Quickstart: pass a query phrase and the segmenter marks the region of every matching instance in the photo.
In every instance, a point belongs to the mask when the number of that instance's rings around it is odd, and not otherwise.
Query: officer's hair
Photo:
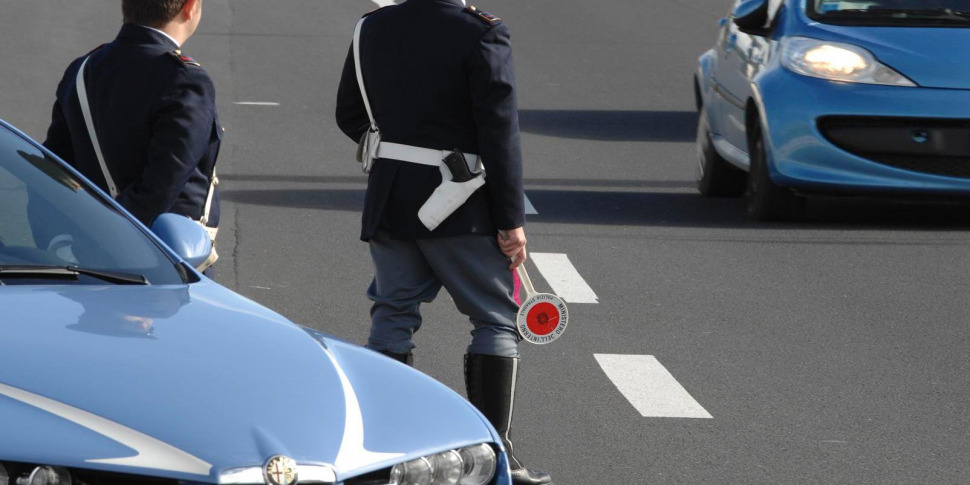
[[[129,23],[159,28],[164,26],[176,17],[188,0],[122,0],[122,10],[125,23]]]

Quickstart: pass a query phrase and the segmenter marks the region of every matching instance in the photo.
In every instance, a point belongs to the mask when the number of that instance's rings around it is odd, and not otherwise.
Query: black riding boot
[[[413,367],[413,354],[409,352],[405,354],[394,353],[390,351],[386,350],[377,351],[382,354],[400,362],[409,366]]]
[[[464,367],[467,395],[470,402],[477,407],[496,429],[501,437],[508,454],[513,485],[539,485],[552,483],[550,475],[543,471],[533,471],[526,468],[514,457],[510,436],[517,370],[518,359],[480,354],[466,354]]]

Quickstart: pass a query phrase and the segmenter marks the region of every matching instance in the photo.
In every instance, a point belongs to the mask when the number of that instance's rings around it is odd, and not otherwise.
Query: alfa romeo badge
[[[264,466],[264,477],[267,483],[273,485],[294,485],[297,481],[297,463],[292,459],[282,455],[277,455],[269,458]]]

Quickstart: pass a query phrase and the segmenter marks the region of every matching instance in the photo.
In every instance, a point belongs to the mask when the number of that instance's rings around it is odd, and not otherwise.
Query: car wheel
[[[796,195],[790,190],[779,186],[771,180],[767,165],[768,160],[765,144],[760,125],[756,124],[749,136],[750,170],[747,182],[747,214],[749,218],[759,221],[773,221],[798,219],[804,216],[806,203],[805,198]]]
[[[701,108],[698,121],[696,147],[698,159],[696,174],[697,189],[703,196],[714,197],[736,197],[744,194],[746,177],[743,171],[733,166],[719,155],[713,145],[705,109]]]

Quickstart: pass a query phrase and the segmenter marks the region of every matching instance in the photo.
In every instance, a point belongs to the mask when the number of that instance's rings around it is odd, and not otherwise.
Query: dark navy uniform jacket
[[[201,217],[220,145],[222,130],[216,114],[214,85],[205,71],[189,58],[176,53],[177,45],[163,34],[141,26],[125,24],[115,40],[91,52],[85,71],[85,81],[94,125],[107,167],[119,191],[118,202],[149,227],[161,213],[174,212],[197,220]],[[75,87],[76,75],[85,55],[69,65],[58,88],[45,146],[77,169],[107,192],[107,186],[88,134]],[[219,219],[218,193],[213,200],[208,226],[217,227]]]
[[[388,159],[378,159],[369,176],[361,238],[366,241],[380,229],[399,239],[416,239],[471,234],[495,235],[499,229],[511,229],[525,225],[520,141],[512,53],[508,29],[500,20],[484,12],[464,8],[460,0],[408,0],[402,4],[383,8],[368,15],[361,32],[361,63],[367,94],[384,141],[440,150],[456,149],[481,156],[487,173],[486,184],[432,233],[418,220],[417,212],[441,181],[439,168]],[[338,92],[336,119],[341,130],[357,143],[369,124],[356,76],[352,49],[346,60]]]

